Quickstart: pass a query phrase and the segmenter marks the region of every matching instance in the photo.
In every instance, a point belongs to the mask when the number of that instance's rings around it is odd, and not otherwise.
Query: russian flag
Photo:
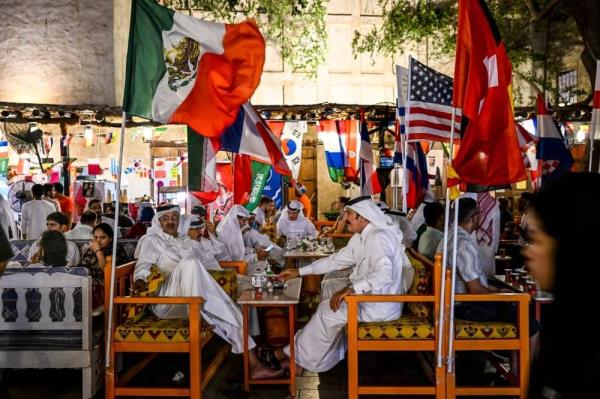
[[[341,137],[338,132],[337,121],[329,120],[322,120],[318,122],[318,137],[323,143],[325,152],[326,160],[330,177],[333,182],[339,183],[343,182],[345,177],[346,157],[345,155]]]
[[[416,208],[423,200],[429,188],[429,178],[426,157],[420,142],[407,143],[406,165],[406,169],[409,174],[407,196],[407,206],[410,208]]]
[[[360,178],[361,196],[377,194],[381,192],[381,187],[377,177],[376,166],[370,141],[367,122],[362,118],[360,133],[361,137],[360,158]]]
[[[227,128],[220,138],[220,150],[249,156],[256,161],[272,165],[279,174],[292,175],[288,166],[281,148],[281,143],[279,138],[275,135],[250,103],[246,102],[241,108],[234,124]]]
[[[574,162],[571,154],[566,146],[563,138],[559,131],[557,126],[553,120],[551,115],[546,106],[541,94],[539,94],[537,101],[537,125],[539,141],[537,148],[537,159],[542,160],[542,179],[545,179],[555,173],[570,170]]]

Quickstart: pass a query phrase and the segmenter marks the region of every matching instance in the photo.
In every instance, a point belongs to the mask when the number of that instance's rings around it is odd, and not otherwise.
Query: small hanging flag
[[[9,158],[0,158],[0,175],[6,175],[8,171]]]
[[[30,167],[30,163],[28,159],[20,158],[18,164],[17,169],[17,173],[21,175],[28,175],[29,173]]]
[[[118,164],[116,159],[115,158],[111,158],[110,161],[110,171],[111,175],[116,176],[118,175]]]
[[[62,136],[61,139],[61,143],[62,147],[68,147],[73,137],[73,135],[69,134],[68,135]]]
[[[8,158],[8,142],[6,141],[0,141],[0,158]]]
[[[100,175],[102,174],[102,170],[99,164],[99,159],[95,158],[94,160],[93,158],[88,160],[88,174],[91,175]]]
[[[109,144],[111,143],[113,139],[113,135],[112,131],[107,133],[106,132],[105,139],[105,144]]]
[[[84,147],[89,147],[94,145],[94,134],[91,126],[86,126],[84,129]]]
[[[167,129],[167,127],[157,127],[159,128],[154,128],[154,138],[160,138],[163,133],[166,133]]]
[[[53,137],[49,135],[44,135],[44,145],[45,153],[48,154],[49,154],[52,148],[53,144]]]

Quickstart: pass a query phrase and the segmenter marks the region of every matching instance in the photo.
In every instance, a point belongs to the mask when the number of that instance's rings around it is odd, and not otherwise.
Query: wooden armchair
[[[354,399],[361,395],[433,395],[437,398],[443,398],[445,393],[445,367],[436,368],[435,373],[426,365],[429,377],[432,381],[432,386],[387,386],[359,385],[358,354],[362,351],[387,351],[436,352],[436,337],[440,330],[437,323],[441,300],[440,288],[441,280],[441,255],[437,256],[434,264],[410,248],[407,252],[415,269],[415,280],[412,287],[417,287],[417,291],[426,291],[420,294],[411,293],[403,295],[350,295],[345,298],[348,306],[348,398]],[[358,321],[358,310],[360,302],[404,302],[403,315],[396,321],[363,323]],[[429,309],[429,314],[414,314],[416,308],[423,310]],[[431,285],[426,289],[422,288],[427,282]],[[409,308],[409,304],[417,305]]]
[[[106,370],[106,398],[110,399],[120,396],[138,396],[142,397],[153,396],[185,396],[195,399],[202,398],[202,390],[214,375],[230,351],[229,344],[222,344],[211,362],[203,370],[201,362],[201,351],[215,335],[212,327],[201,321],[200,310],[204,299],[197,297],[128,297],[128,291],[132,281],[135,261],[117,267],[115,275],[115,289],[113,323],[110,333],[111,344],[110,365]],[[161,353],[189,353],[190,374],[188,387],[148,387],[128,386],[129,382],[154,359]],[[179,304],[188,306],[189,316],[185,319],[177,319],[161,320],[149,314],[136,321],[127,319],[127,309],[135,306],[155,304]],[[210,272],[219,284],[234,298],[237,294],[237,273],[233,270]],[[142,360],[124,372],[120,373],[115,362],[117,353],[139,353],[148,353]],[[109,259],[105,271],[105,307],[109,305],[111,264]],[[106,308],[104,314],[109,315]]]
[[[246,275],[247,273],[248,263],[245,261],[219,261],[220,266],[224,268],[225,269],[232,268],[236,270],[237,274]]]
[[[447,391],[446,395],[447,399],[453,399],[457,396],[508,396],[526,399],[529,374],[529,307],[530,295],[522,293],[503,293],[501,294],[458,294],[454,297],[456,302],[512,302],[517,304],[517,322],[474,322],[455,319],[455,321],[451,359],[455,359],[456,351],[488,351],[497,350],[518,352],[518,370],[508,370],[494,358],[490,359],[498,371],[510,382],[512,386],[456,386],[456,369],[453,364],[447,371],[446,383]],[[450,295],[448,291],[445,300],[445,306],[449,309]],[[450,273],[447,273],[447,287],[450,287],[451,281]],[[444,331],[449,331],[449,319],[446,319],[447,325]],[[447,335],[446,340],[451,339]]]

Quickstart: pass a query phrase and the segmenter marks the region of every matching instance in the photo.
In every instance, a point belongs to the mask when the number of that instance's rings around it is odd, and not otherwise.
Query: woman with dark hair
[[[93,307],[101,306],[104,301],[104,269],[106,265],[106,261],[107,257],[112,255],[112,244],[114,236],[114,232],[111,226],[106,223],[100,223],[93,228],[92,235],[92,240],[89,244],[88,248],[83,255],[80,262],[80,266],[88,268],[93,280]],[[127,262],[127,256],[122,248],[117,247],[117,255],[116,264],[119,265]]]
[[[37,257],[41,261],[39,262],[29,266],[42,266],[63,267],[67,265],[67,242],[63,234],[57,231],[51,230],[47,230],[42,235],[39,242],[39,248]]]
[[[531,243],[523,251],[530,274],[534,276],[540,288],[553,293],[555,301],[543,324],[539,362],[533,366],[530,398],[579,398],[595,396],[596,384],[600,379],[600,344],[591,327],[600,303],[597,291],[600,278],[600,270],[594,249],[598,246],[598,229],[600,225],[600,210],[597,205],[600,194],[600,175],[588,173],[567,173],[548,183],[532,198],[529,209],[529,234]]]

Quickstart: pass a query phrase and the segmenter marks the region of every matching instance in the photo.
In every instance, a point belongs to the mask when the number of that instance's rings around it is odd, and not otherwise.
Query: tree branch
[[[532,22],[537,22],[544,19],[562,0],[551,0],[543,9],[543,10],[539,12]],[[532,0],[528,0],[529,3]]]
[[[538,17],[538,13],[535,5],[533,0],[525,0],[525,3],[530,12],[531,16],[530,21],[535,21]]]

